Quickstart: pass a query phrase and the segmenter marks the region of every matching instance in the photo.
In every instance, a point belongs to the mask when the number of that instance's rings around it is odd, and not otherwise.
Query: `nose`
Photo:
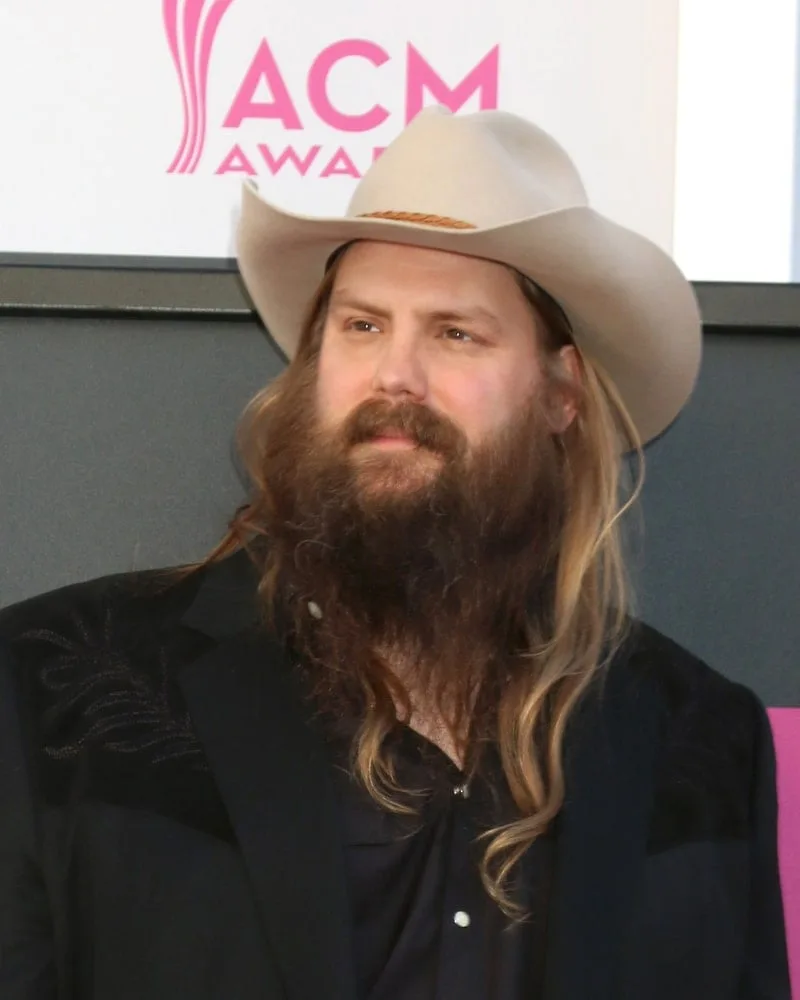
[[[393,332],[386,336],[376,364],[372,387],[374,392],[391,398],[409,396],[422,400],[427,392],[427,377],[416,336]]]

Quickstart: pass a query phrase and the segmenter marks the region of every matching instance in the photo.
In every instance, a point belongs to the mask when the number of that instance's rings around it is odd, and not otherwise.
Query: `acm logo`
[[[342,144],[334,149],[324,149],[319,143],[298,147],[290,141],[306,128],[281,68],[281,60],[266,37],[258,40],[241,76],[241,82],[227,102],[228,110],[219,127],[236,132],[245,122],[260,120],[278,123],[287,137],[283,146],[259,142],[250,147],[234,140],[222,160],[212,167],[212,173],[273,174],[289,168],[300,175],[360,177],[370,163],[357,165],[358,155],[347,151],[346,137],[376,129],[394,115],[401,115],[405,125],[412,120],[429,98],[455,112],[475,96],[481,110],[498,107],[500,45],[492,46],[459,81],[446,82],[434,66],[410,41],[401,42],[392,53],[375,42],[361,38],[341,38],[332,41],[313,58],[304,74],[307,101],[317,121],[343,134]],[[215,40],[221,21],[235,0],[163,0],[164,30],[179,82],[183,116],[183,133],[167,173],[190,174],[198,170],[205,147],[208,131],[208,76]],[[364,93],[370,93],[370,76],[392,60],[404,61],[404,84],[392,110],[378,103],[357,111],[336,106],[330,95],[328,83],[331,72],[343,60],[358,59],[365,74]],[[383,152],[380,146],[371,148],[370,162]],[[257,98],[266,89],[271,100]]]

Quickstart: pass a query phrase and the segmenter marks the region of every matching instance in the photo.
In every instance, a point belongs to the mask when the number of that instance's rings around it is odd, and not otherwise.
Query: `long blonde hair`
[[[515,656],[523,665],[511,674],[496,707],[496,742],[503,771],[520,818],[480,834],[486,844],[479,870],[486,891],[509,917],[519,921],[526,916],[507,889],[512,871],[531,844],[546,831],[561,809],[565,798],[563,758],[565,727],[582,694],[619,647],[625,635],[631,604],[620,529],[621,517],[637,499],[643,482],[644,459],[638,433],[611,379],[591,360],[578,350],[581,374],[576,417],[561,439],[567,502],[556,550],[552,604],[546,615],[526,621],[524,650]],[[201,565],[216,561],[266,535],[271,508],[270,487],[263,470],[264,423],[293,380],[307,377],[319,350],[326,309],[338,265],[334,261],[311,302],[296,354],[285,371],[253,399],[244,413],[239,432],[239,451],[253,487],[248,502],[237,512],[221,542]],[[382,695],[398,690],[395,680],[388,675],[377,683],[371,680],[366,712],[354,743],[352,759],[355,773],[375,800],[389,810],[408,813],[410,807],[399,800],[394,768],[381,752],[394,703]],[[529,279],[515,275],[543,328],[543,356],[552,358],[560,347],[573,343],[569,322],[557,303]],[[281,566],[268,555],[261,567],[260,598],[268,616],[275,602]],[[625,452],[635,456],[634,473],[628,477]]]

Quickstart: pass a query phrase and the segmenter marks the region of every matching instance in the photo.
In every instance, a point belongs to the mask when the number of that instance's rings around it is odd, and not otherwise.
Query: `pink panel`
[[[787,931],[790,967],[792,976],[793,996],[800,998],[800,708],[770,708],[769,712],[776,749],[778,773],[777,778],[779,801],[779,842],[781,873]]]

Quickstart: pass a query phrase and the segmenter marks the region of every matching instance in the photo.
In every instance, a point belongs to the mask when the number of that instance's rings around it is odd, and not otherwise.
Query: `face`
[[[384,413],[417,413],[424,426],[443,430],[446,443],[469,454],[487,444],[514,419],[544,384],[540,329],[535,316],[509,268],[497,263],[436,250],[377,242],[358,242],[347,250],[338,268],[323,329],[317,379],[316,399],[319,428],[333,434],[361,404],[382,404]],[[379,481],[396,489],[402,485],[430,481],[444,460],[437,448],[420,446],[416,422],[401,428],[389,426],[385,417],[376,436],[367,435],[351,449],[351,459],[376,487]]]
[[[489,262],[441,252],[381,243],[356,243],[339,258],[333,274],[319,342],[290,367],[261,423],[260,476],[269,486],[265,529],[281,568],[284,593],[304,595],[325,608],[323,624],[309,620],[302,600],[296,602],[295,630],[310,651],[323,632],[333,644],[319,662],[344,663],[355,651],[386,643],[415,644],[446,673],[446,662],[456,675],[479,648],[505,643],[510,624],[536,587],[547,586],[566,506],[563,449],[556,438],[574,416],[572,394],[560,389],[564,379],[552,378],[562,359],[569,365],[573,348],[546,355],[539,320],[510,269]]]

